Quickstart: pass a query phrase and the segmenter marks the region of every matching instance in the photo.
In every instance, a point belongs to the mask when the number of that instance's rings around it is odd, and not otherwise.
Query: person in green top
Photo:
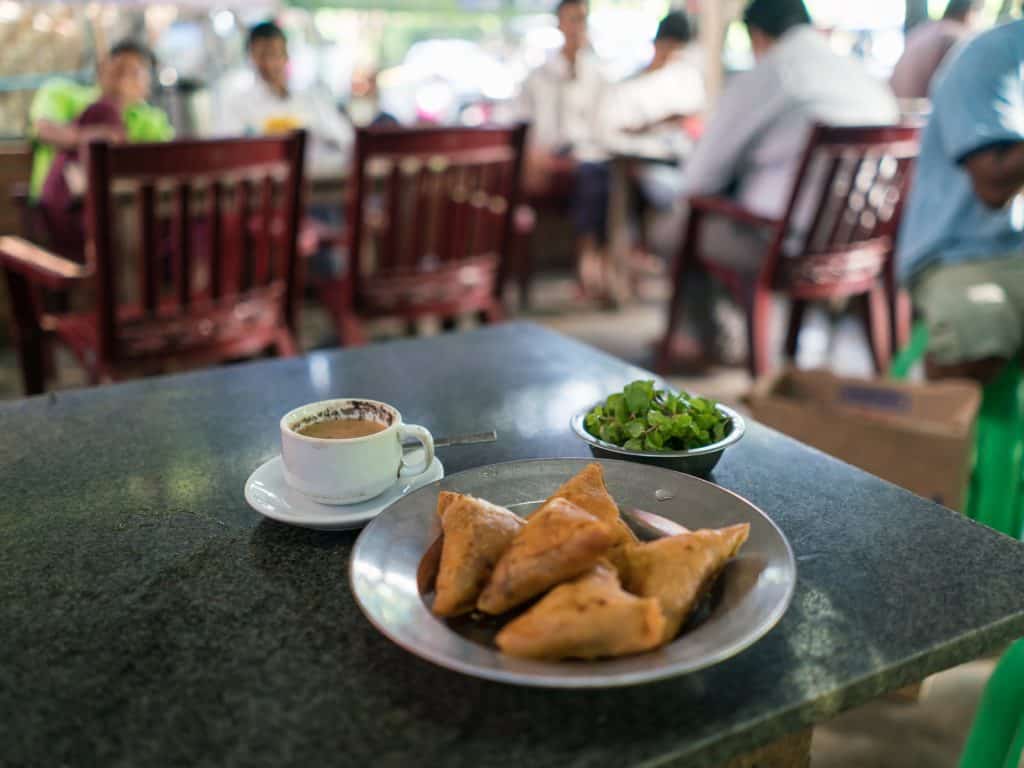
[[[34,201],[39,198],[44,183],[58,152],[77,148],[82,142],[95,138],[110,138],[108,129],[102,126],[79,126],[74,122],[88,107],[102,97],[99,85],[86,85],[61,77],[55,77],[44,83],[36,93],[30,106],[29,114],[32,135],[35,141],[29,194]],[[122,116],[125,136],[129,142],[170,141],[174,136],[174,131],[164,111],[142,101],[125,106]],[[122,55],[138,55],[139,44],[126,39],[118,43],[111,49],[103,66]]]

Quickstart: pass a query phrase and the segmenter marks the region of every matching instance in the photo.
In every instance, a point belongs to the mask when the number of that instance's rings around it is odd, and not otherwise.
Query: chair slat
[[[253,222],[253,228],[258,232],[257,243],[254,281],[256,285],[266,285],[273,279],[274,271],[272,262],[274,213],[273,204],[273,179],[269,174],[260,179],[260,200],[258,221]]]
[[[139,187],[138,210],[138,227],[140,242],[139,295],[141,304],[148,315],[156,312],[159,296],[160,244],[155,199],[155,190],[153,182],[143,182]]]
[[[841,163],[841,158],[835,154],[821,157],[825,164],[825,171],[821,179],[820,199],[817,204],[807,235],[807,241],[814,249],[824,240],[823,229],[829,227],[834,214],[835,204],[833,194],[833,189]]]
[[[253,183],[251,177],[244,177],[236,186],[238,221],[238,241],[240,245],[240,255],[237,266],[238,272],[237,276],[239,292],[244,293],[252,289],[256,283],[256,265],[252,257],[254,253],[251,220],[253,212]]]
[[[187,308],[191,301],[192,265],[191,242],[192,225],[191,216],[191,201],[192,189],[190,184],[186,181],[179,181],[176,187],[177,201],[177,245],[178,249],[175,274],[177,299],[182,308]]]
[[[209,185],[209,216],[210,220],[209,237],[209,245],[210,293],[212,300],[217,301],[222,297],[224,260],[223,255],[223,227],[224,205],[223,201],[224,187],[220,179],[216,179]]]
[[[426,256],[429,250],[427,239],[428,234],[429,212],[428,170],[425,163],[421,162],[414,171],[410,182],[411,190],[410,194],[413,204],[410,242],[408,246],[408,261],[410,268]]]

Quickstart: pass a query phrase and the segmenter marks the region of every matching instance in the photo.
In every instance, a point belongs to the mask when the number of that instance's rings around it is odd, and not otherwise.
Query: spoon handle
[[[434,443],[435,447],[444,447],[460,445],[467,445],[488,443],[497,441],[497,435],[496,431],[492,430],[486,432],[435,438]]]

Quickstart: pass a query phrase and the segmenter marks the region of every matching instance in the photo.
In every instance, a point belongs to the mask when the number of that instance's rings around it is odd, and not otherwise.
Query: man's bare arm
[[[35,135],[40,142],[53,145],[59,149],[71,149],[76,148],[80,140],[80,133],[77,126],[72,123],[64,124],[44,119],[36,120],[33,126]]]
[[[971,178],[975,193],[987,206],[996,209],[1004,207],[1024,188],[1024,142],[993,147],[974,153],[966,159],[965,166]]]

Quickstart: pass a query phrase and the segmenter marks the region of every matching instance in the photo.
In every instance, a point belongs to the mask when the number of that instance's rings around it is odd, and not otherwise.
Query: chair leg
[[[791,301],[789,318],[784,350],[786,359],[791,362],[795,362],[797,357],[800,331],[802,327],[808,304],[807,300],[793,299]]]
[[[684,316],[687,283],[695,262],[695,253],[700,226],[700,214],[695,211],[690,211],[681,248],[677,254],[671,269],[671,275],[673,290],[668,307],[665,332],[656,350],[654,366],[654,371],[665,376],[670,370],[672,363],[674,340]]]
[[[900,288],[895,273],[895,263],[891,255],[884,271],[884,286],[889,307],[890,339],[893,350],[897,351],[902,350],[909,341],[912,321],[912,307],[908,293]]]
[[[299,355],[299,346],[293,334],[290,329],[285,328],[279,331],[274,347],[274,351],[278,357],[291,357]]]
[[[772,295],[770,290],[759,285],[754,285],[750,291],[750,297],[747,304],[748,368],[752,377],[759,378],[767,374],[771,368],[771,353],[770,344],[772,312]]]
[[[349,312],[343,312],[335,321],[341,347],[349,347],[364,346],[368,343],[369,339],[362,321],[357,315]]]
[[[869,343],[876,371],[880,375],[886,374],[891,358],[891,335],[892,321],[890,309],[889,293],[881,282],[876,282],[866,295],[866,309],[864,319]]]
[[[531,302],[532,276],[532,251],[533,239],[531,235],[523,234],[516,237],[516,276],[518,284],[518,298],[520,311],[525,311],[529,309]]]
[[[890,309],[892,317],[892,347],[894,352],[902,349],[909,343],[913,318],[912,303],[908,292],[904,290],[899,290],[896,295],[895,304]]]
[[[6,270],[8,291],[13,315],[16,346],[26,396],[41,394],[45,390],[46,354],[46,337],[40,325],[31,285],[22,275]]]
[[[349,299],[350,292],[343,279],[322,282],[319,289],[321,303],[331,316],[340,345],[344,347],[353,346],[362,346],[368,343],[368,338],[361,320],[352,309]]]
[[[505,314],[503,305],[499,300],[495,300],[486,308],[481,312],[480,317],[481,322],[488,324],[498,324],[504,322],[505,318]]]

